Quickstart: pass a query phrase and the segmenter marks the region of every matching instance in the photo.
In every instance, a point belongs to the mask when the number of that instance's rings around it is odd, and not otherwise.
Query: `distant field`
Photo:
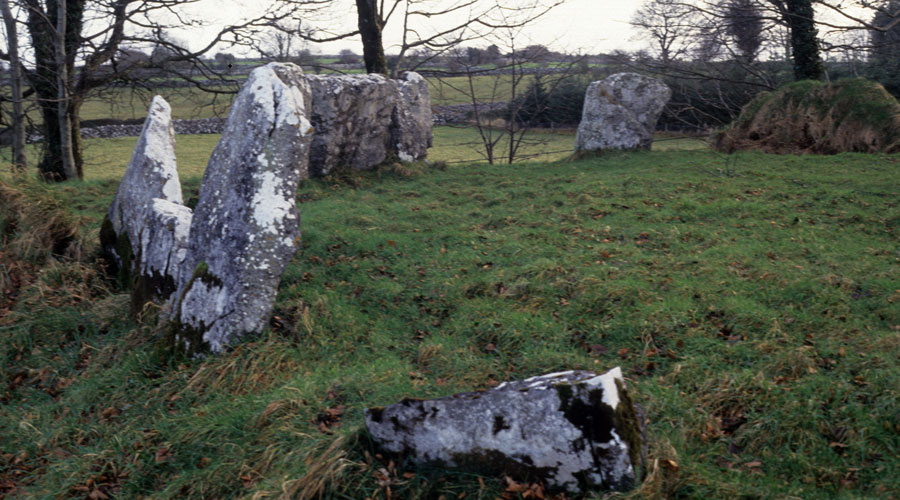
[[[137,140],[136,136],[110,139],[85,139],[84,144],[85,172],[86,180],[113,179],[121,178]],[[474,128],[441,126],[434,129],[434,145],[428,152],[429,161],[442,161],[452,164],[485,162],[480,136]],[[574,145],[574,130],[552,132],[543,130],[537,130],[528,133],[518,155],[517,163],[528,162],[545,162],[561,160],[572,156]],[[176,139],[176,149],[180,175],[184,178],[201,176],[211,153],[219,140],[220,135],[179,135]],[[698,138],[685,138],[668,135],[659,135],[653,146],[653,151],[683,151],[708,149],[707,144]],[[29,157],[33,165],[39,157],[39,145],[32,145],[29,149]],[[0,161],[8,163],[10,156],[9,148],[0,148]],[[504,143],[497,150],[498,163],[506,163]]]
[[[470,85],[468,77],[445,77],[428,79],[433,105],[471,104],[473,94],[482,102],[502,102],[509,101],[512,95],[512,83],[514,79],[511,75],[482,75],[473,77]],[[517,84],[517,94],[525,91],[533,80],[533,75],[524,75]]]
[[[121,120],[143,118],[154,95],[161,95],[169,102],[173,109],[173,117],[177,119],[193,119],[227,115],[234,94],[214,94],[195,88],[161,88],[135,92],[129,89],[115,88],[105,91],[102,96],[96,96],[89,99],[82,105],[80,116],[81,120],[110,119]],[[471,91],[465,78],[461,77],[429,80],[433,105],[464,104],[471,103]],[[505,101],[509,99],[511,76],[478,76],[473,79],[473,88],[476,96],[483,100],[496,101]],[[29,114],[30,120],[35,123],[40,123],[41,119],[38,110],[33,107]],[[532,77],[527,75],[520,87],[520,92],[526,88]],[[4,113],[9,113],[8,102],[2,104]]]

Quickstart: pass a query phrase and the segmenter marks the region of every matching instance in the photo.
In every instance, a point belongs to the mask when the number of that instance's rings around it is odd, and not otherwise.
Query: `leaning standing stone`
[[[254,70],[233,103],[223,135],[212,155],[205,173],[190,232],[188,256],[173,309],[172,325],[175,341],[190,355],[207,351],[220,352],[243,336],[261,332],[267,324],[282,273],[299,246],[299,217],[295,199],[298,182],[306,173],[312,129],[308,120],[309,90],[301,69],[297,65],[272,63]]]
[[[671,90],[662,81],[634,73],[619,73],[589,85],[586,93],[581,122],[578,127],[575,150],[600,151],[613,149],[628,150],[649,150],[652,144],[654,131],[660,115],[671,96]]]
[[[175,291],[180,268],[186,253],[188,229],[191,223],[191,210],[182,204],[182,192],[176,166],[174,133],[170,107],[163,98],[156,96],[152,101],[137,144],[101,231],[101,246],[108,260],[123,282],[132,288],[132,311],[138,313],[147,301],[164,302]]]
[[[461,467],[489,473],[505,473],[517,477],[528,476],[541,478],[550,487],[575,492],[591,489],[627,490],[636,484],[636,468],[640,459],[641,431],[634,407],[625,389],[621,370],[616,368],[602,375],[578,371],[556,373],[503,384],[487,391],[460,394],[433,400],[404,400],[388,407],[366,409],[365,414],[367,428],[378,445],[389,453],[405,454],[417,463],[449,467]]]

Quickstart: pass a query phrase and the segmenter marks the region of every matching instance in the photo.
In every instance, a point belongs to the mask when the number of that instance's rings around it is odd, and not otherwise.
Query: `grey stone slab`
[[[649,150],[652,144],[655,127],[660,115],[671,96],[671,91],[662,81],[634,73],[620,73],[590,84],[586,92],[582,118],[577,131],[575,147],[576,151],[631,150]]]
[[[592,489],[627,490],[637,483],[635,468],[640,459],[641,441],[640,425],[633,405],[625,389],[621,370],[616,368],[602,375],[580,371],[561,372],[503,384],[482,392],[465,393],[432,400],[407,400],[382,408],[370,408],[365,411],[366,425],[375,442],[385,451],[403,455],[416,463],[474,469],[483,473],[503,473],[518,476],[537,476],[553,488],[576,492]]]

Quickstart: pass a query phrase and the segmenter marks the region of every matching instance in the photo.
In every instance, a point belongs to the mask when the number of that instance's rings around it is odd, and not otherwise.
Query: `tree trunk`
[[[13,162],[14,170],[18,172],[24,172],[27,165],[27,159],[25,151],[26,143],[25,118],[23,102],[22,79],[18,50],[17,28],[16,21],[11,12],[8,0],[0,0],[0,8],[6,27],[10,68],[10,84],[12,92],[13,112],[12,122],[14,135],[13,140]]]
[[[58,124],[60,132],[60,154],[62,162],[62,169],[67,179],[79,178],[76,168],[72,145],[72,118],[70,114],[69,82],[66,53],[66,35],[67,15],[66,0],[57,0],[58,4],[57,11],[57,38],[56,43],[57,83]]]
[[[55,99],[39,99],[38,103],[42,113],[44,141],[44,154],[38,167],[41,178],[46,181],[53,182],[59,182],[76,178],[83,178],[83,172],[82,139],[80,135],[80,124],[78,118],[80,107],[80,102],[70,100],[70,107],[66,112],[69,117],[68,121],[70,128],[71,147],[69,149],[74,161],[75,177],[68,177],[64,169],[60,153],[63,149],[61,131],[59,125],[62,121],[59,115],[60,111]]]
[[[787,21],[790,28],[795,80],[809,79],[816,80],[823,78],[824,70],[818,49],[817,32],[814,21],[814,12],[811,0],[786,0],[787,16]]]
[[[389,74],[382,40],[382,23],[375,0],[356,0],[358,19],[358,26],[363,44],[363,54],[367,73],[379,73],[385,75]]]
[[[47,181],[61,181],[82,177],[82,157],[80,153],[80,144],[78,112],[80,108],[80,96],[72,94],[75,57],[80,41],[85,5],[85,0],[47,0],[43,9],[38,2],[29,0],[27,27],[32,40],[32,47],[34,51],[34,67],[27,74],[30,85],[35,91],[43,120],[42,129],[44,145],[38,168],[41,177]],[[59,12],[65,12],[65,44],[63,48],[65,77],[60,79]],[[68,133],[62,134],[63,129],[68,129]],[[63,135],[68,137],[64,145]],[[61,91],[65,94],[60,100]]]

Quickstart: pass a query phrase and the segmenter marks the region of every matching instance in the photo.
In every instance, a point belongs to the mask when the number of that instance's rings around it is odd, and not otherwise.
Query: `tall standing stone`
[[[409,162],[425,158],[428,148],[432,146],[433,140],[433,120],[429,88],[426,80],[416,72],[408,72],[397,82],[399,97],[393,113],[392,136],[392,145],[396,150],[396,154],[401,161]]]
[[[653,137],[658,119],[671,96],[671,89],[660,80],[633,73],[617,73],[603,80],[591,83],[586,92],[582,118],[577,131],[575,150],[600,151],[613,149],[630,150],[649,150],[652,144]]]
[[[401,454],[417,463],[434,466],[473,469],[477,472],[537,477],[552,488],[583,493],[590,489],[625,490],[635,486],[642,448],[641,429],[636,410],[625,388],[621,370],[616,368],[604,374],[576,371],[555,373],[503,384],[482,392],[465,393],[432,400],[405,400],[387,407],[365,409],[366,426],[378,446],[386,452]]]
[[[132,311],[138,313],[147,301],[164,302],[175,291],[181,266],[186,255],[188,231],[192,217],[191,210],[183,204],[181,187],[176,166],[174,133],[170,107],[163,98],[156,96],[152,101],[138,141],[101,231],[101,244],[104,254],[123,282],[132,287]]]
[[[427,81],[415,72],[408,72],[399,80],[389,79],[377,74],[361,75],[312,75],[307,77],[311,89],[312,101],[310,120],[316,132],[311,147],[309,168],[311,176],[327,176],[340,166],[360,170],[372,169],[393,158],[408,162],[424,158],[433,140],[432,128],[433,124],[430,95]]]
[[[207,351],[220,352],[243,336],[261,332],[267,324],[282,273],[298,248],[299,238],[299,216],[296,206],[296,190],[300,179],[306,177],[313,130],[307,118],[310,101],[309,88],[300,66],[272,63],[254,70],[233,103],[222,137],[211,157],[205,173],[190,232],[188,256],[172,313],[172,330],[176,341],[190,355]]]
[[[307,76],[312,102],[310,121],[316,130],[310,150],[309,167],[311,176],[327,176],[338,166],[362,170],[372,169],[385,161],[391,148],[391,133],[392,115],[398,99],[396,84],[382,75],[369,74],[365,75],[341,75]]]

